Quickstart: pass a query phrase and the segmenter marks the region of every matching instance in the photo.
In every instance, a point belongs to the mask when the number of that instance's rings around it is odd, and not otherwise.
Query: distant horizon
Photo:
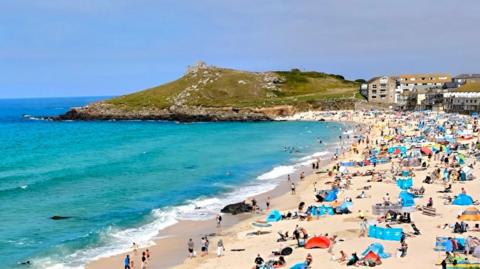
[[[100,96],[37,96],[17,97],[1,97],[0,95],[0,100],[14,100],[41,99],[61,99],[80,98],[111,98],[120,96],[122,95],[106,96],[98,95]]]

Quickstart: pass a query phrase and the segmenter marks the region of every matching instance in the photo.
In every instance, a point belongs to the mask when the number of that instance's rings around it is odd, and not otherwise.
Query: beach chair
[[[422,209],[422,214],[427,216],[431,216],[433,217],[437,216],[436,209],[432,207],[423,206],[421,209]]]

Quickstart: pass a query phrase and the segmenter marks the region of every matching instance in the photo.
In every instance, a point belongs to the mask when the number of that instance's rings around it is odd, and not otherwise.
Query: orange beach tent
[[[477,208],[473,207],[468,207],[459,217],[458,219],[462,221],[480,221],[480,212]]]
[[[305,245],[306,250],[307,249],[318,248],[328,248],[330,245],[330,241],[328,237],[322,236],[316,236],[318,237],[313,237],[308,240]]]

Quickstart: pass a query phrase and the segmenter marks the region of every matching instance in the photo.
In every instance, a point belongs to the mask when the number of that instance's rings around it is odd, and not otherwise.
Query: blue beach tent
[[[281,213],[277,210],[272,210],[268,216],[266,220],[268,222],[276,222],[281,220],[282,218],[282,217]]]
[[[337,192],[339,191],[335,190],[330,190],[332,191],[329,191],[327,195],[324,200],[324,201],[328,202],[335,201],[337,198]]]
[[[462,206],[471,205],[473,204],[473,200],[472,197],[466,194],[461,193],[453,200],[452,204],[454,205],[458,205]]]

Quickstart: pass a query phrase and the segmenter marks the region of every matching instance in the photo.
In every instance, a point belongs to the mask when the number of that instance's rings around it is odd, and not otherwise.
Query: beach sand
[[[225,216],[224,228],[216,229],[215,220],[201,221],[185,221],[161,231],[155,246],[149,247],[152,256],[147,268],[174,268],[178,269],[201,268],[251,268],[258,253],[266,260],[273,258],[272,251],[288,246],[294,249],[292,255],[286,256],[287,265],[283,268],[289,268],[296,263],[304,261],[309,252],[313,257],[311,268],[342,268],[346,265],[338,263],[326,249],[311,249],[297,248],[295,239],[277,243],[278,233],[288,231],[290,235],[297,224],[308,231],[309,236],[324,234],[338,235],[337,242],[333,248],[334,257],[339,258],[339,251],[343,250],[348,256],[354,252],[360,255],[372,242],[379,242],[385,246],[385,252],[392,254],[391,258],[383,259],[380,268],[405,268],[412,265],[418,268],[436,268],[445,255],[433,250],[436,236],[454,236],[451,229],[445,230],[438,227],[446,223],[452,224],[465,207],[444,205],[443,194],[437,192],[445,188],[440,182],[428,185],[421,183],[425,176],[433,170],[438,163],[432,159],[426,171],[415,171],[414,187],[424,186],[426,191],[423,197],[415,200],[416,205],[425,205],[429,197],[433,198],[434,206],[440,216],[433,217],[424,215],[419,211],[412,212],[411,218],[423,234],[413,237],[407,237],[408,249],[406,257],[396,258],[396,251],[400,246],[400,242],[379,240],[366,237],[359,237],[360,221],[357,211],[363,210],[368,220],[373,221],[380,216],[372,216],[372,204],[382,203],[382,198],[388,191],[393,202],[398,198],[399,189],[394,182],[368,182],[372,176],[353,176],[349,189],[342,189],[338,196],[340,201],[348,197],[353,198],[352,214],[315,217],[310,221],[301,221],[297,219],[283,220],[272,224],[271,233],[259,235],[246,235],[256,231],[251,225],[253,221],[265,219],[268,211],[263,209],[261,213],[247,213],[236,216]],[[270,209],[277,209],[282,212],[295,211],[302,200],[307,205],[320,205],[314,199],[314,181],[318,189],[330,189],[326,182],[333,180],[325,173],[314,173],[307,176],[302,182],[298,182],[296,194],[292,196],[288,191],[290,184],[286,181],[273,192],[256,197],[262,209],[267,195],[272,197]],[[338,114],[330,117],[322,116],[325,120],[357,122],[369,126],[370,132],[370,142],[380,138],[380,131],[389,121],[382,122],[373,116],[369,118],[348,112],[350,116],[341,119]],[[123,268],[124,254],[93,261],[86,266],[90,269],[111,268]],[[453,184],[452,195],[458,194],[463,186],[472,195],[479,193],[480,187],[476,180]],[[360,153],[355,155],[352,151],[345,152],[336,162],[353,160],[358,161],[363,159],[361,153],[366,145],[362,144],[358,146]],[[209,237],[210,247],[208,256],[200,257],[200,237],[206,234],[216,234]],[[187,238],[193,238],[198,256],[191,259],[187,257]],[[223,240],[226,250],[223,257],[215,257],[217,240],[221,238]],[[372,186],[366,192],[367,198],[355,199],[363,186]],[[377,165],[374,171],[388,171],[392,168],[390,163]],[[136,264],[135,268],[140,268],[141,248],[138,254],[130,253]],[[373,168],[369,167],[350,167],[349,172],[358,171],[362,172]],[[393,226],[402,227],[408,234],[414,230],[407,224]],[[473,173],[478,180],[480,174],[476,165]],[[331,168],[334,163],[330,163],[320,169]],[[473,159],[467,158],[467,164],[473,163]],[[474,231],[463,235],[475,235]],[[244,251],[230,251],[233,249],[241,249]],[[413,131],[413,123],[410,127]]]

